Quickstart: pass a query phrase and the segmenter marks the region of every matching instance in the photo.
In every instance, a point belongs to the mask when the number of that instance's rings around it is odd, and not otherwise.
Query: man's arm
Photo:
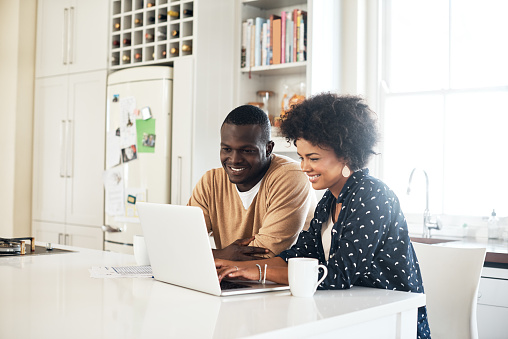
[[[213,252],[214,258],[218,259],[222,259],[240,261],[253,260],[257,259],[261,259],[260,255],[264,255],[270,252],[267,249],[253,246],[247,246],[255,239],[254,235],[253,237],[243,239],[239,239],[223,249],[214,249]]]
[[[212,232],[212,221],[210,216],[211,212],[210,209],[216,201],[212,201],[214,198],[211,192],[214,184],[213,177],[213,172],[209,171],[201,178],[194,189],[191,197],[187,205],[200,207],[202,209],[209,234]],[[227,246],[221,249],[214,249],[213,252],[215,258],[232,260],[241,260],[239,261],[258,259],[260,255],[264,255],[269,252],[267,249],[254,246],[248,246],[250,242],[254,240],[254,237],[251,237],[243,239],[239,239]]]

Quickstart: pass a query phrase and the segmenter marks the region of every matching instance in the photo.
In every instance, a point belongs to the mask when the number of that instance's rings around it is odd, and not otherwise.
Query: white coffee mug
[[[136,264],[141,266],[142,265],[150,265],[150,262],[146,245],[145,240],[143,235],[134,235],[133,240],[133,247]]]
[[[318,259],[310,258],[290,258],[288,262],[288,278],[291,292],[293,296],[300,297],[309,297],[313,296],[319,284],[324,280],[327,275],[328,271],[326,266],[319,264]],[[320,267],[324,272],[322,277],[318,282],[318,271]]]

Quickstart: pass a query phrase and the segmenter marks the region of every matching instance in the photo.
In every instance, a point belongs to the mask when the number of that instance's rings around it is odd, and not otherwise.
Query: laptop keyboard
[[[220,282],[221,291],[222,290],[226,290],[242,288],[250,288],[251,286],[239,283],[237,283],[229,281],[224,281],[224,280]]]

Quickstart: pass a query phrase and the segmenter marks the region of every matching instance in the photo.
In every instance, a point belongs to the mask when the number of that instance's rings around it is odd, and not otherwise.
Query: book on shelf
[[[266,21],[267,20],[260,17],[256,17],[255,22],[255,47],[254,45],[255,51],[255,61],[254,66],[261,66],[262,64],[262,47],[263,33],[262,35],[263,29],[263,25]]]
[[[299,39],[297,55],[297,61],[303,61],[307,60],[307,27],[306,29],[307,21],[307,11],[301,10],[299,10],[298,15],[300,24],[299,33],[298,32]]]
[[[298,37],[298,35],[299,24],[298,9],[294,9],[293,12],[293,18],[292,16],[293,22],[293,43],[292,54],[291,59],[292,57],[292,62],[296,62],[297,60]]]
[[[242,25],[242,29],[241,48],[241,68],[247,67],[246,66],[247,63],[246,63],[247,39],[247,22],[243,22]]]
[[[269,27],[270,32],[269,51],[269,64],[279,64],[280,62],[280,16],[279,16],[272,14],[269,19],[270,25],[270,29]],[[274,61],[275,55],[274,48],[276,39],[278,39],[278,43],[276,43],[276,47],[275,52],[278,48],[278,50],[277,54],[278,58],[277,62]],[[274,21],[278,19],[277,27],[275,27]],[[278,29],[278,32],[275,32],[275,29]]]
[[[291,11],[282,11],[280,16],[273,14],[267,19],[260,17],[252,18],[248,19],[242,23],[241,46],[241,67],[243,68],[263,66],[297,62],[306,60],[306,51],[307,37],[306,32],[307,12],[299,9],[295,9]]]
[[[281,59],[280,63],[285,63],[286,61],[286,53],[285,55],[286,49],[286,22],[287,16],[285,11],[282,11],[281,14]]]
[[[255,54],[256,38],[255,40],[256,34],[255,35],[256,30],[256,26],[254,20],[250,31],[250,62],[249,67],[254,67],[255,65]]]
[[[251,32],[253,24],[253,19],[248,19],[245,23],[245,34],[245,66],[242,67],[250,67],[251,65],[251,52],[250,54],[251,48]]]
[[[266,66],[267,52],[267,38],[268,40],[267,33],[268,35],[267,27],[268,23],[266,22],[264,22],[262,26],[261,45],[261,66]]]
[[[293,22],[291,18],[291,13],[287,13],[286,24],[286,36],[285,63],[289,63],[293,61],[292,59],[293,53],[292,54],[293,46]]]
[[[273,27],[272,58],[272,64],[280,64],[281,60],[281,19],[279,16],[279,18],[273,20]]]

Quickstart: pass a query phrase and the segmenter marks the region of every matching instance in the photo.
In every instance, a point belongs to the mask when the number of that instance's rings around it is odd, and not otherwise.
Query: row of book
[[[295,9],[292,11],[282,11],[280,16],[276,15],[272,15],[267,19],[259,17],[248,19],[242,23],[241,67],[245,68],[295,62],[300,61],[305,61],[307,57],[306,53],[307,39],[307,12],[299,9]]]

